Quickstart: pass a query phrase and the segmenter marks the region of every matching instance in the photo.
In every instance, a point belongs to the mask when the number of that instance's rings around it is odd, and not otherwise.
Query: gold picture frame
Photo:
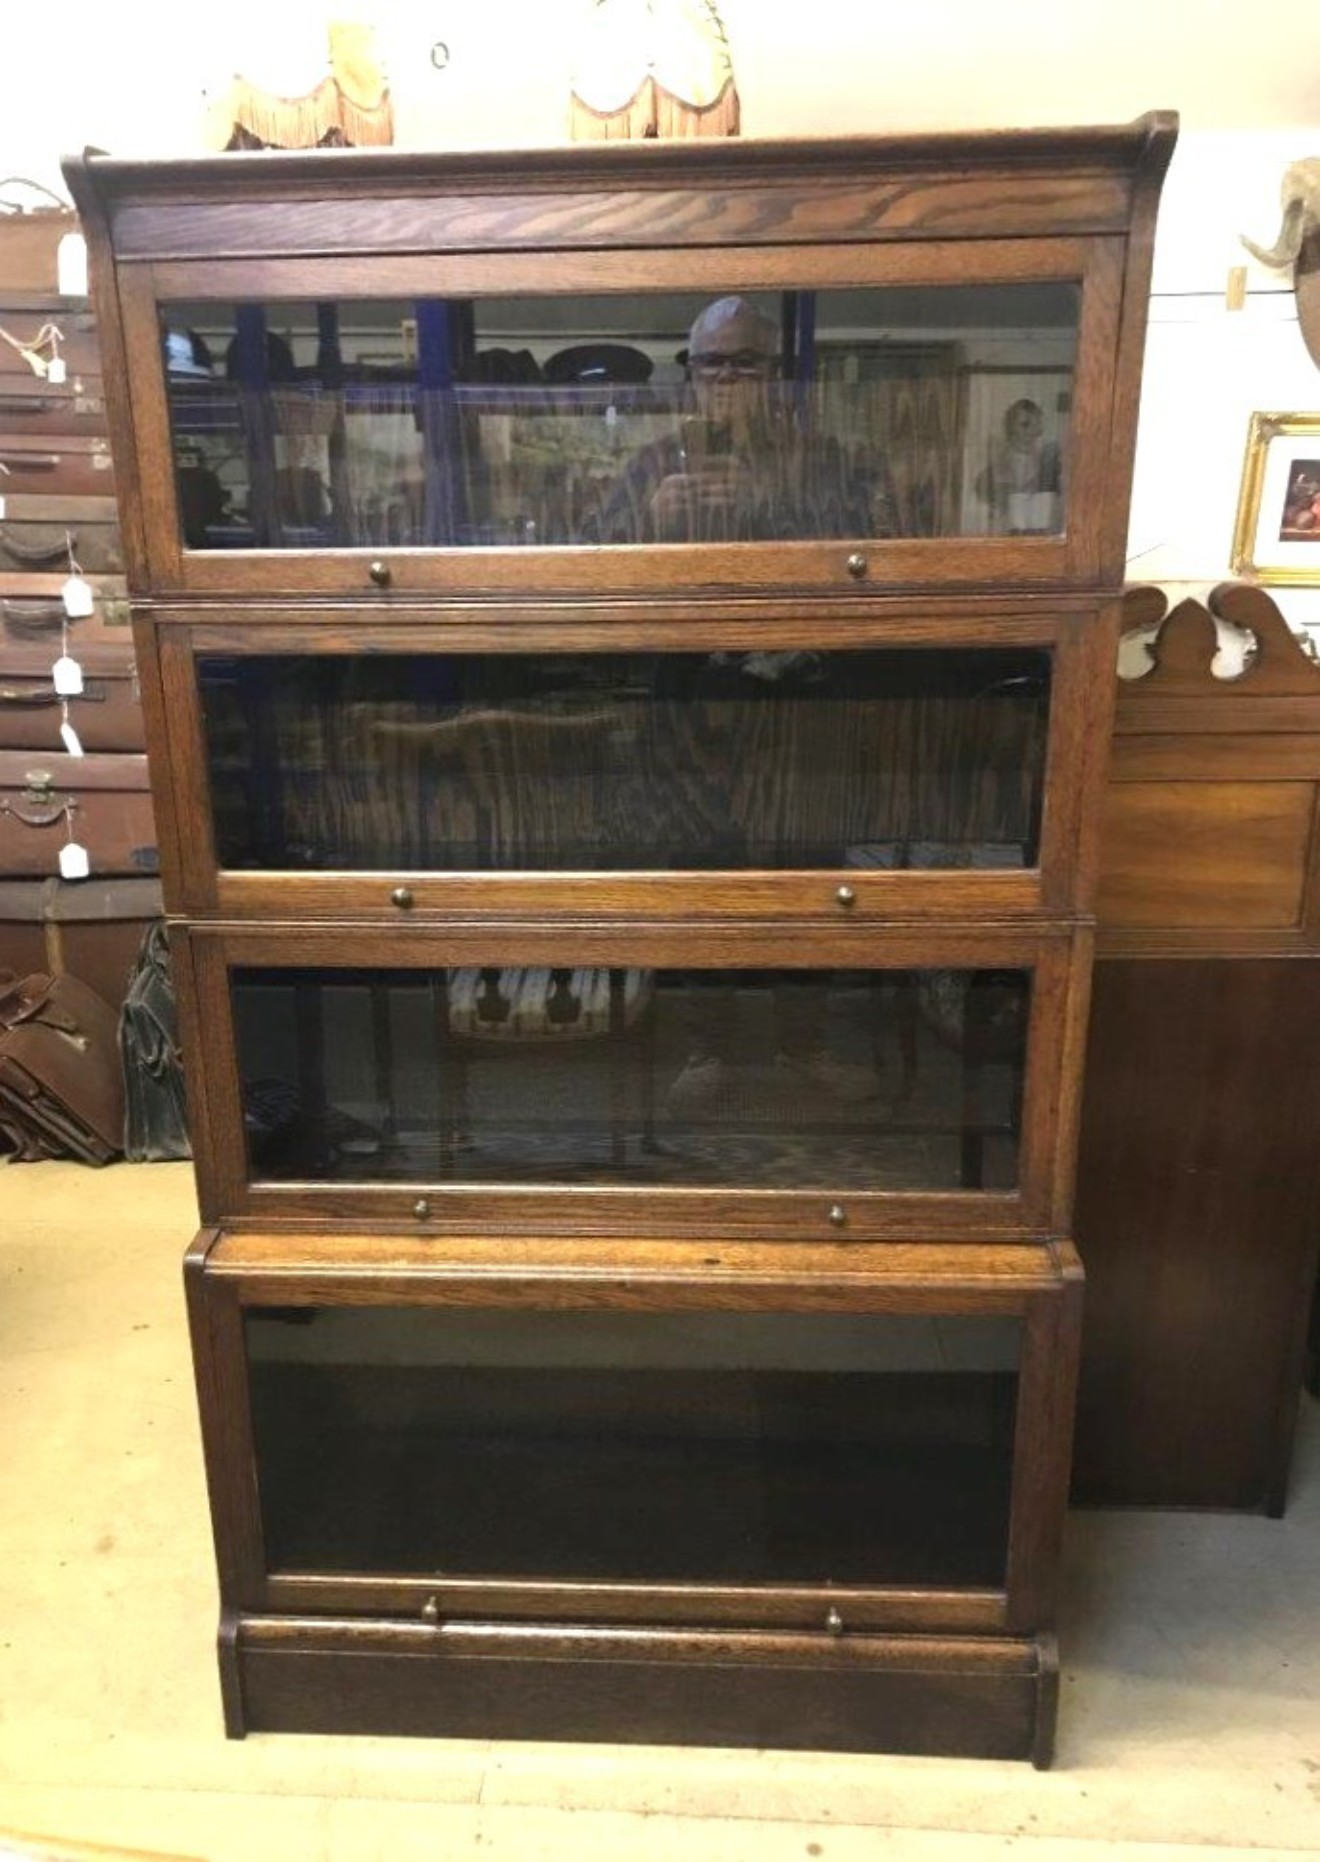
[[[1257,413],[1251,415],[1230,562],[1232,572],[1269,585],[1320,586],[1320,413]]]

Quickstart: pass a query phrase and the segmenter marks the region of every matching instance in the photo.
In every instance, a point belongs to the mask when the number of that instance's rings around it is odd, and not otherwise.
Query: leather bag
[[[120,1015],[119,1032],[126,1100],[124,1147],[129,1162],[150,1162],[189,1158],[183,1075],[177,1036],[176,1012],[165,926],[157,921],[145,932]]]
[[[15,1147],[17,1162],[63,1157],[101,1166],[119,1155],[122,1149],[124,1094],[114,1010],[75,976],[35,973],[24,978],[0,978],[0,1129]]]

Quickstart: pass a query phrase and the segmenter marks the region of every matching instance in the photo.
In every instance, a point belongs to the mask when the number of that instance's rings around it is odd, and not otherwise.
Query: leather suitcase
[[[0,1129],[17,1150],[18,1161],[35,1161],[44,1157],[73,1157],[90,1164],[105,1164],[123,1151],[124,1091],[115,1011],[76,978],[40,972],[0,984]]]
[[[131,613],[123,577],[90,575],[86,577],[96,593],[95,611],[88,617],[68,618],[60,592],[68,575],[67,559],[62,571],[7,573],[0,567],[0,682],[12,664],[14,653],[39,648],[49,651],[51,661],[58,656],[65,637],[74,658],[103,647],[132,657]]]
[[[94,878],[71,883],[52,876],[46,879],[0,879],[0,969],[23,975],[39,970],[76,976],[116,1010],[123,1004],[145,931],[163,917],[160,881],[153,878]]]
[[[113,467],[107,439],[100,435],[47,436],[28,433],[13,433],[0,426],[0,486],[8,504],[9,497],[32,494],[72,497],[114,496]]]
[[[17,877],[47,877],[59,873],[59,850],[71,837],[88,850],[92,877],[152,875],[159,869],[146,756],[123,754],[77,757],[15,750],[0,750],[0,872]]]
[[[143,714],[130,641],[121,646],[102,646],[76,652],[84,677],[84,692],[68,699],[68,717],[85,752],[141,750],[144,746]],[[6,638],[0,654],[0,749],[51,752],[62,750],[63,705],[52,684],[51,669],[59,650],[57,641],[17,644]]]
[[[65,363],[66,381],[100,375],[102,365],[94,316],[84,299],[61,299],[52,292],[24,292],[11,289],[0,270],[0,323],[19,344],[35,345],[45,325],[53,324],[59,332],[57,351]],[[19,348],[0,342],[0,393],[18,392],[41,382],[44,377],[33,368]],[[52,352],[44,346],[38,352],[44,357]],[[0,245],[0,268],[4,263],[3,249]]]
[[[0,287],[8,296],[17,293],[39,293],[53,298],[58,292],[58,248],[65,234],[78,231],[79,222],[72,208],[43,207],[0,216]]]
[[[110,495],[84,498],[14,494],[5,488],[6,516],[0,523],[0,573],[48,571],[66,567],[70,539],[79,565],[86,574],[123,572],[123,561],[116,500]]]
[[[51,438],[75,434],[106,434],[107,422],[100,373],[69,378],[63,385],[53,385],[34,376],[26,382],[7,375],[0,382],[0,433]]]

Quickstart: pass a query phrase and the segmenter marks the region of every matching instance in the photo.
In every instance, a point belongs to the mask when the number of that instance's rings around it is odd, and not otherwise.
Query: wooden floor
[[[1048,1775],[1019,1764],[688,1750],[292,1737],[224,1741],[213,1653],[215,1593],[178,1263],[196,1220],[188,1166],[0,1168],[0,1831],[26,1830],[230,1862],[568,1862],[803,1862],[980,1862],[1007,1854],[1032,1862],[1187,1862],[1188,1848],[1255,1861],[1314,1853],[1320,1840],[1320,1418],[1308,1407],[1288,1517],[1078,1514],[1070,1520],[1058,1761]]]

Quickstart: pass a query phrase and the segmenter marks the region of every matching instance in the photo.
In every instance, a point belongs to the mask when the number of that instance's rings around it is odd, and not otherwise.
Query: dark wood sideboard
[[[1265,591],[1239,583],[1172,608],[1157,588],[1136,588],[1125,598],[1124,630],[1159,628],[1148,675],[1120,683],[1097,908],[1099,927],[1077,1181],[1076,1234],[1089,1278],[1073,1491],[1081,1503],[1283,1511],[1317,1259],[1316,1109],[1320,1102],[1320,676]],[[1254,635],[1257,649],[1238,678],[1216,677],[1217,617]]]

